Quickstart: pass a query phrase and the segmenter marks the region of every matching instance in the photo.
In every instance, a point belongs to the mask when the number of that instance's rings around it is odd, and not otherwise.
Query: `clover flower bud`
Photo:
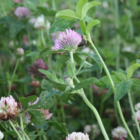
[[[90,134],[92,130],[93,132],[92,131],[94,138],[100,134],[100,130],[98,126],[95,124],[91,125],[86,125],[84,129],[84,133],[86,133]]]
[[[39,72],[38,68],[39,69],[47,70],[48,68],[46,64],[42,59],[39,59],[35,61],[33,65],[29,67],[28,72],[30,75],[36,76],[44,78],[46,78],[46,76],[40,72]]]
[[[28,18],[30,15],[30,10],[28,8],[24,7],[17,7],[15,11],[15,15],[20,18]]]
[[[2,140],[4,138],[4,134],[0,131],[0,140]]]
[[[17,48],[16,52],[17,56],[23,56],[24,54],[24,50],[21,48]]]
[[[34,80],[29,84],[33,87],[40,87],[41,85],[39,81],[38,80]]]
[[[89,140],[89,136],[86,134],[79,132],[74,132],[70,134],[66,137],[66,140]]]
[[[78,47],[79,43],[83,40],[82,39],[81,35],[80,35],[76,32],[75,31],[70,29],[66,29],[66,30],[65,32],[61,32],[59,35],[57,40],[55,40],[55,44],[54,46],[55,50],[63,49],[66,50],[71,51],[75,51]]]
[[[70,77],[66,76],[64,77],[65,83],[65,84],[73,88],[75,87],[73,83],[73,81]]]
[[[11,95],[9,96],[11,97],[2,97],[0,101],[0,120],[4,120],[4,121],[9,119],[13,119],[13,118],[17,117],[18,113],[17,115],[18,111],[18,104],[17,103]]]
[[[127,131],[125,130],[126,129],[120,126],[112,130],[112,137],[116,140],[125,140],[125,138],[129,137],[127,135]]]

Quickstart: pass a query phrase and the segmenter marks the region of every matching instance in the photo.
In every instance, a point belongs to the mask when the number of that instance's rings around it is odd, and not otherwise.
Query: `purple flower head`
[[[77,48],[79,44],[82,40],[81,35],[80,35],[76,32],[75,31],[70,29],[66,29],[66,30],[65,32],[61,32],[59,35],[57,40],[55,40],[55,47],[54,45],[55,50],[63,49],[71,51],[75,51]]]
[[[30,10],[28,8],[24,7],[17,7],[14,13],[15,13],[16,16],[20,18],[28,18],[30,15]]]
[[[30,75],[36,76],[44,78],[46,78],[46,76],[40,72],[39,72],[38,68],[39,69],[47,70],[48,68],[46,64],[42,59],[39,59],[35,61],[33,65],[29,67],[28,72]]]

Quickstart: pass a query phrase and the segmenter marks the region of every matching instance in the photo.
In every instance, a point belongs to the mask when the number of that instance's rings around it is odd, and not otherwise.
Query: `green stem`
[[[105,130],[104,126],[98,113],[95,107],[90,103],[85,94],[83,94],[82,97],[87,106],[93,111],[99,124],[101,130],[105,139],[105,140],[109,140],[109,138]]]
[[[21,136],[20,135],[11,121],[9,119],[9,122],[13,128],[14,130],[17,134],[20,140],[22,140]]]
[[[21,130],[24,132],[23,121],[22,122],[22,117],[20,117]],[[25,137],[23,133],[23,140],[25,140]]]
[[[96,48],[93,43],[91,39],[90,33],[89,35],[88,33],[88,38],[91,45],[95,52],[98,56],[99,57],[101,62],[108,77],[112,87],[114,93],[115,95],[115,86],[110,74],[101,56]],[[135,139],[128,127],[123,115],[120,105],[119,101],[116,102],[118,110],[118,111],[124,126],[125,126],[126,129],[128,133],[132,140],[136,140]]]
[[[95,115],[98,122],[103,135],[105,139],[105,140],[109,140],[109,138],[103,124],[99,115],[95,107],[90,103],[85,94],[83,89],[82,88],[82,92],[83,93],[77,94],[81,96],[88,107],[92,110]],[[74,64],[73,53],[71,50],[70,54],[70,58],[71,62],[73,62]],[[75,79],[78,83],[80,82],[78,78],[76,76],[74,77]]]
[[[56,10],[55,4],[55,0],[52,0],[52,4],[53,10]]]
[[[134,120],[136,124],[136,126],[140,137],[140,129],[138,121],[136,117],[135,112],[134,110],[132,101],[130,91],[128,93],[129,102],[130,106],[134,119]]]
[[[41,31],[41,37],[44,48],[46,46],[46,42],[45,41],[43,29]]]
[[[14,67],[14,72],[13,72],[10,82],[9,80],[9,84],[8,97],[10,95],[11,91],[12,83],[17,69],[19,61],[19,59],[18,57],[16,64],[15,69]]]

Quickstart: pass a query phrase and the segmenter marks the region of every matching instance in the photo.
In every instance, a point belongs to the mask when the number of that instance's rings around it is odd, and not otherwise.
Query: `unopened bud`
[[[24,54],[24,50],[21,48],[17,48],[16,52],[17,56],[23,56]]]
[[[35,80],[34,80],[29,84],[33,87],[40,87],[40,85],[41,85],[39,81]]]
[[[66,76],[64,77],[65,83],[65,84],[73,88],[75,87],[73,83],[73,80],[70,78]]]

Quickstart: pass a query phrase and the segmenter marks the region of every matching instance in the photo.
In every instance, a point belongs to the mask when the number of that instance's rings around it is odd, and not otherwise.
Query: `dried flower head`
[[[84,129],[84,133],[86,133],[90,134],[91,132],[92,130],[93,132],[92,131],[94,138],[98,135],[100,134],[100,130],[98,126],[95,124],[91,125],[86,125]]]
[[[15,11],[15,15],[20,18],[28,18],[30,15],[30,10],[28,8],[24,7],[17,7]]]
[[[17,117],[18,113],[17,115],[18,111],[18,104],[17,103],[11,95],[9,96],[11,97],[2,97],[0,101],[0,120],[5,120],[12,119],[16,117]]]
[[[33,87],[40,87],[41,85],[39,81],[38,80],[34,80],[29,84]]]
[[[126,129],[120,126],[112,130],[112,137],[116,140],[125,140],[126,137],[127,139],[127,131],[125,130]]]
[[[89,136],[86,134],[79,132],[74,132],[70,134],[66,137],[66,140],[89,140]]]
[[[39,59],[35,61],[33,65],[29,67],[28,72],[30,75],[36,76],[44,78],[46,78],[46,76],[40,72],[39,72],[38,68],[39,69],[47,70],[48,68],[46,64],[42,59]]]
[[[66,29],[66,30],[65,32],[61,32],[59,35],[57,40],[55,40],[55,47],[54,45],[55,50],[63,49],[71,51],[75,51],[78,47],[79,44],[82,40],[81,35],[80,35],[76,32],[75,31],[70,29]]]
[[[0,131],[0,140],[2,140],[4,138],[4,134]]]

